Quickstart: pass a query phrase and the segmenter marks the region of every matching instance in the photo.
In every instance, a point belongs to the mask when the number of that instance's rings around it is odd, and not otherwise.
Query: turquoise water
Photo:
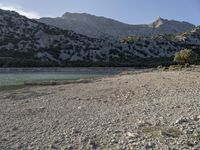
[[[84,79],[93,78],[102,77],[108,75],[105,73],[82,73],[74,72],[76,73],[60,72],[29,72],[31,73],[24,72],[26,73],[20,72],[22,73],[0,73],[0,86],[20,85],[22,85],[26,82],[35,81],[43,81],[60,80],[71,80]]]

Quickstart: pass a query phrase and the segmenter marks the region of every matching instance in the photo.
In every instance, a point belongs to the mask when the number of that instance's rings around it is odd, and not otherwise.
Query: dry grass
[[[185,64],[187,65],[171,65],[168,67],[163,66],[159,66],[156,68],[160,71],[196,71],[200,72],[200,66],[198,65],[189,65]]]

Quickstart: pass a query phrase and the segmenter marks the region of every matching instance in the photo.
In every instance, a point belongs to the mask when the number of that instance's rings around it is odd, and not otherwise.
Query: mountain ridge
[[[2,10],[0,8],[0,67],[17,67],[54,66],[152,66],[169,63],[174,54],[184,48],[190,48],[199,53],[200,45],[200,27],[198,26],[187,32],[170,35],[158,35],[150,37],[134,36],[125,39],[121,41],[114,39],[98,38],[94,38],[79,34],[73,31],[62,29],[42,23],[32,19],[29,19],[14,12]]]
[[[86,13],[72,13],[66,12],[68,13],[64,13],[61,17],[53,18],[47,17],[38,19],[39,22],[46,23],[46,24],[55,26],[63,29],[72,30],[78,33],[92,37],[100,38],[103,37],[110,37],[118,39],[124,38],[132,35],[143,36],[150,36],[158,34],[169,34],[183,32],[191,29],[195,27],[195,25],[188,23],[189,22],[171,20],[160,18],[160,20],[158,20],[159,18],[153,22],[149,24],[144,24],[134,25],[128,24],[112,19],[100,16],[97,16]],[[163,22],[162,26],[156,26],[156,25],[159,21]]]

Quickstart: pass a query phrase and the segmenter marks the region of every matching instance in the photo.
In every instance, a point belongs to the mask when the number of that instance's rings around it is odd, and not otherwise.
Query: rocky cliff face
[[[149,37],[130,37],[120,41],[103,38],[93,38],[70,31],[47,25],[24,17],[15,12],[0,10],[0,66],[47,66],[47,65],[51,66],[55,65],[60,66],[68,66],[75,63],[81,66],[86,63],[93,67],[93,64],[104,66],[105,64],[109,66],[119,66],[128,64],[134,66],[135,63],[140,64],[149,64],[144,61],[147,59],[154,59],[164,57],[171,57],[177,51],[186,47],[194,49],[198,51],[200,44],[200,37],[199,26],[190,31],[180,34],[168,36],[168,35]]]
[[[189,23],[185,22],[181,22],[173,20],[169,20],[158,17],[153,23],[145,25],[130,25],[116,21],[115,20],[102,17],[99,17],[92,15],[84,13],[83,14],[73,13],[65,13],[62,17],[54,18],[42,18],[37,21],[41,22],[46,23],[46,24],[55,26],[63,29],[72,30],[78,33],[92,37],[100,38],[105,37],[110,37],[119,39],[134,35],[135,36],[151,36],[157,34],[169,34],[181,32],[184,32],[195,27],[195,26]]]

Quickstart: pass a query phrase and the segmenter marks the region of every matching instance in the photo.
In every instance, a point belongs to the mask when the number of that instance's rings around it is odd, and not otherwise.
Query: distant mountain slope
[[[200,57],[200,26],[198,26],[191,30],[183,33],[167,35],[158,35],[151,37],[140,37],[134,36],[123,39],[122,42],[127,44],[130,49],[136,49],[144,52],[146,49],[146,53],[143,55],[146,55],[148,51],[151,56],[156,57],[168,57],[172,56],[175,52],[180,50],[184,48],[188,48],[193,50],[197,52],[199,55]]]
[[[200,29],[197,27],[185,33],[174,35],[168,35],[149,37],[130,37],[125,39],[121,42],[110,39],[102,39],[88,37],[84,35],[78,34],[72,31],[62,29],[44,24],[20,15],[18,13],[11,11],[0,10],[0,66],[8,67],[9,66],[27,67],[36,66],[151,66],[152,61],[157,64],[163,63],[162,58],[169,58],[174,55],[175,52],[186,47],[199,51],[200,45]]]
[[[195,26],[189,23],[163,19],[159,17],[156,21],[151,24],[145,25],[130,25],[116,21],[115,20],[102,17],[99,17],[92,15],[84,13],[83,14],[75,13],[65,13],[62,17],[54,18],[40,18],[38,21],[64,29],[71,30],[72,30],[78,33],[92,37],[98,37],[96,38],[107,37],[111,37],[118,38],[118,39],[133,35],[136,36],[146,36],[158,34],[169,34],[181,32],[184,32],[195,27]]]

